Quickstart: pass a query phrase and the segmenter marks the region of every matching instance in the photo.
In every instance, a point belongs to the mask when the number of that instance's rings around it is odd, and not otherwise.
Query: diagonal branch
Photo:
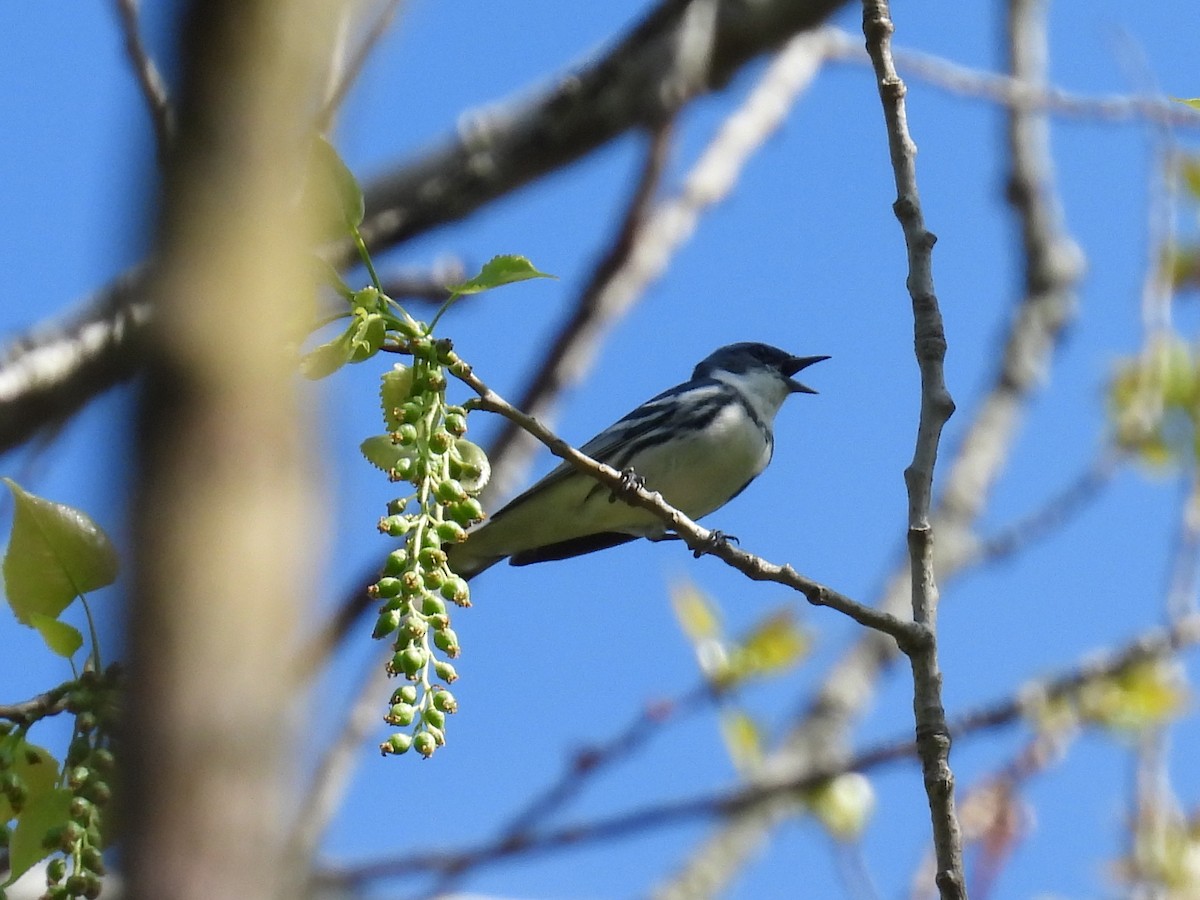
[[[778,583],[798,591],[814,606],[827,606],[849,616],[860,624],[887,634],[904,648],[916,648],[927,641],[927,632],[924,627],[859,603],[835,590],[801,575],[789,564],[779,565],[737,548],[714,532],[700,526],[664,500],[661,495],[630,482],[623,473],[591,458],[548,430],[535,419],[518,410],[489,388],[463,362],[452,367],[451,372],[478,394],[477,407],[498,413],[517,423],[547,447],[553,454],[606,486],[620,499],[655,515],[697,555],[713,555],[740,571],[752,580]]]
[[[367,217],[362,230],[375,254],[438,226],[453,222],[538,178],[569,165],[632,129],[655,126],[679,101],[664,90],[680,35],[685,34],[691,0],[662,0],[607,53],[581,69],[560,75],[553,87],[530,98],[464,116],[460,133],[419,158],[402,163],[366,187]],[[129,275],[101,289],[80,319],[104,332],[104,340],[85,357],[57,345],[80,342],[78,323],[65,327],[59,322],[32,339],[17,339],[0,356],[0,453],[27,440],[39,427],[77,410],[94,397],[140,370],[137,346],[145,321],[125,310],[134,295]],[[795,34],[817,27],[846,0],[725,0],[718,5],[712,27],[712,49],[701,91],[720,89],[744,64],[779,46]],[[46,350],[69,361],[57,367],[53,379],[30,380],[25,375],[27,354]],[[358,263],[352,246],[346,242],[330,250],[330,260],[343,267]]]

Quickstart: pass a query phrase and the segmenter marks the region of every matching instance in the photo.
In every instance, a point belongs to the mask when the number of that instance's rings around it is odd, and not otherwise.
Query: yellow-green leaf
[[[722,712],[720,719],[721,732],[728,754],[738,772],[746,773],[755,770],[763,761],[763,736],[757,722],[741,709],[730,709]]]
[[[753,629],[741,643],[732,650],[730,667],[738,678],[759,677],[781,673],[795,666],[804,658],[809,646],[809,639],[795,620],[793,610],[786,608],[771,615]]]
[[[4,887],[10,886],[31,867],[51,853],[43,847],[43,841],[50,830],[64,826],[68,820],[68,813],[73,794],[65,789],[54,789],[30,798],[17,819],[17,824],[12,830],[9,847],[10,853],[10,876]]]
[[[71,507],[29,494],[8,478],[4,478],[16,502],[11,538],[3,561],[4,586],[8,602],[20,622],[29,625],[35,612],[55,619],[77,596],[110,584],[115,580],[118,569],[117,553],[105,532],[86,514]]]
[[[362,191],[356,179],[335,148],[323,137],[318,136],[313,140],[310,157],[308,192],[319,216],[328,223],[333,236],[344,236],[352,229],[356,229],[364,219],[365,207]]]
[[[509,284],[537,278],[554,278],[557,277],[537,270],[526,257],[515,255],[498,255],[483,266],[479,274],[468,280],[459,284],[449,286],[452,295],[458,296],[475,294]]]
[[[1177,665],[1164,660],[1151,660],[1130,665],[1116,675],[1091,681],[1079,690],[1078,701],[1081,715],[1085,719],[1108,728],[1121,731],[1136,731],[1160,725],[1179,714],[1187,704],[1189,697],[1184,681]]]
[[[360,450],[368,462],[385,472],[395,469],[401,460],[414,457],[416,453],[415,447],[407,446],[401,446],[393,442],[390,434],[369,437],[360,444]]]
[[[684,633],[693,643],[706,639],[719,637],[722,631],[719,611],[713,602],[691,580],[682,580],[673,585],[670,592],[672,605],[677,619]]]
[[[849,840],[859,836],[869,820],[874,809],[875,795],[870,781],[861,773],[849,772],[832,778],[808,793],[806,800],[809,809],[833,836],[842,840]]]
[[[30,623],[39,633],[48,647],[56,654],[69,659],[79,650],[83,643],[83,638],[78,629],[57,619],[37,613],[32,613]]]
[[[57,782],[59,772],[57,761],[51,753],[42,747],[23,740],[17,740],[10,745],[12,764],[11,770],[25,788],[26,803],[52,790]],[[0,824],[10,821],[15,817],[15,812],[6,796],[0,793]]]
[[[411,397],[413,380],[412,368],[398,363],[382,375],[380,394],[382,410],[386,429],[395,430],[400,426],[401,420],[395,412]]]

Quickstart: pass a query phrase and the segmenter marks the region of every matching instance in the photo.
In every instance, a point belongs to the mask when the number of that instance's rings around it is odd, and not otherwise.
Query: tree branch
[[[678,105],[678,97],[663,94],[692,0],[662,0],[611,51],[578,71],[561,75],[553,88],[526,99],[463,116],[461,133],[419,158],[401,164],[366,187],[367,218],[362,228],[370,249],[375,254],[433,228],[460,219],[537,178],[564,167],[632,129],[652,126]],[[65,328],[58,322],[34,338],[14,341],[0,359],[0,453],[23,442],[40,427],[81,408],[87,401],[139,371],[138,342],[146,321],[125,308],[135,295],[132,273],[101,290],[74,326]],[[716,6],[711,55],[702,90],[717,90],[741,67],[802,31],[815,28],[846,0],[725,0]],[[27,355],[45,353],[59,360],[51,378],[29,379]],[[330,260],[344,267],[358,262],[349,241],[330,249]],[[81,327],[92,327],[89,353],[80,355]]]
[[[917,743],[910,738],[898,738],[873,745],[838,764],[816,765],[774,780],[625,812],[612,817],[541,832],[504,832],[500,838],[465,849],[429,850],[324,870],[315,879],[320,886],[352,892],[377,881],[429,873],[460,876],[494,862],[522,858],[639,833],[700,817],[744,815],[749,808],[778,805],[795,814],[804,792],[817,787],[832,777],[852,772],[868,772],[885,764],[917,757]],[[955,716],[949,729],[957,740],[1025,720],[1046,703],[1069,697],[1091,682],[1114,677],[1128,667],[1200,643],[1200,614],[1193,614],[1168,628],[1149,632],[1120,649],[1104,655],[1089,654],[1087,661],[1063,673],[1025,683],[1004,700]]]
[[[932,278],[932,248],[937,238],[925,228],[916,179],[916,149],[908,130],[904,98],[906,90],[895,69],[890,50],[893,25],[887,0],[864,0],[863,24],[882,102],[897,193],[894,209],[903,229],[908,255],[908,287],[912,301],[916,357],[921,372],[919,421],[913,459],[904,474],[909,499],[908,542],[913,622],[927,630],[928,640],[905,650],[912,668],[917,742],[929,804],[937,865],[936,883],[943,900],[966,900],[960,829],[954,803],[954,777],[949,765],[950,738],[941,696],[942,679],[937,654],[936,631],[938,592],[935,577],[930,513],[933,477],[942,428],[955,409],[944,380],[945,332]]]
[[[660,494],[630,483],[622,473],[582,453],[544,427],[535,419],[518,410],[489,388],[463,363],[450,370],[479,395],[477,406],[497,413],[517,423],[541,442],[556,456],[608,487],[620,499],[655,515],[697,555],[714,555],[753,580],[773,582],[787,586],[803,594],[811,605],[830,607],[852,618],[860,624],[887,634],[904,647],[915,647],[925,641],[927,633],[923,627],[861,604],[838,592],[803,576],[788,564],[778,565],[742,550],[719,538],[716,533],[700,526],[665,501]]]
[[[155,135],[155,142],[158,161],[162,165],[174,136],[174,117],[165,83],[158,69],[149,55],[141,38],[139,21],[138,0],[114,0],[124,40],[125,50],[149,112]]]

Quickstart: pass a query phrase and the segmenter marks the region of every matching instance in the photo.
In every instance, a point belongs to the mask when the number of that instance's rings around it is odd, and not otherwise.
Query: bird
[[[636,408],[580,447],[582,453],[625,473],[694,520],[714,512],[739,495],[766,468],[774,452],[773,420],[787,397],[794,393],[817,394],[791,376],[829,356],[796,356],[765,343],[741,342],[720,347],[696,365],[690,379],[666,390]],[[463,542],[445,546],[449,568],[463,579],[470,579],[504,559],[515,567],[578,556],[640,539],[663,540],[673,537],[663,522],[648,511],[619,501],[608,487],[564,462],[467,534]]]

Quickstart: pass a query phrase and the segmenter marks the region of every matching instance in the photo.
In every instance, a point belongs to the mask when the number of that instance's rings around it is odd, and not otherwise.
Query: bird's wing
[[[694,387],[694,383],[685,383],[665,391],[626,415],[580,447],[581,451],[594,459],[618,469],[625,469],[632,457],[640,448],[639,438],[664,425],[672,414],[673,408],[668,401],[682,391]],[[573,465],[563,462],[543,478],[492,515],[490,521],[495,521],[571,477],[584,477]]]

